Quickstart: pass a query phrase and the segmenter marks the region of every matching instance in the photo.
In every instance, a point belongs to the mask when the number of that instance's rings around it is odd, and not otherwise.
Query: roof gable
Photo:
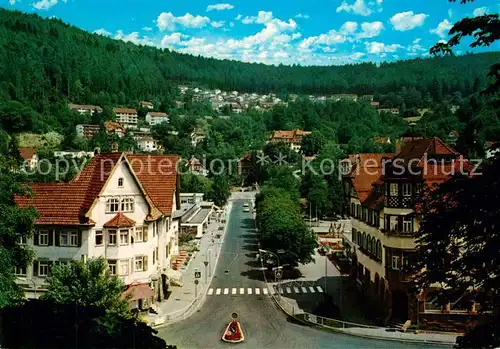
[[[135,221],[126,216],[124,213],[120,212],[117,214],[110,220],[103,225],[104,228],[117,228],[128,227],[132,227],[135,225]]]

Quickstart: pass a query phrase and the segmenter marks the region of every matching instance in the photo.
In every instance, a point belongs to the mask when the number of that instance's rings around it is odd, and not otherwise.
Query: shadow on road
[[[258,269],[254,269],[246,271],[240,273],[240,275],[248,278],[248,279],[260,281],[265,281],[262,271]]]

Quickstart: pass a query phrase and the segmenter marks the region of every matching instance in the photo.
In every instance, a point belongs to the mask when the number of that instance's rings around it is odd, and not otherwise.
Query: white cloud
[[[177,24],[186,28],[201,28],[206,26],[211,22],[208,17],[204,16],[197,15],[195,16],[187,12],[184,16],[175,17],[171,12],[162,12],[158,17],[156,22],[158,27],[161,31],[168,30],[173,30]]]
[[[235,20],[239,21],[240,20],[241,20],[243,16],[240,14],[238,14],[236,18],[235,16]]]
[[[413,11],[404,12],[398,13],[392,17],[391,17],[390,21],[392,24],[395,30],[402,31],[407,31],[423,25],[425,21],[428,16],[429,15],[421,13],[416,15]]]
[[[108,31],[103,28],[100,29],[96,30],[95,29],[94,33],[100,35],[106,36],[110,36],[112,33]]]
[[[33,4],[33,7],[40,10],[47,10],[54,6],[58,3],[58,0],[41,0]]]
[[[344,11],[349,13],[352,12],[359,15],[363,16],[367,16],[371,15],[374,11],[373,7],[379,7],[378,9],[379,13],[382,9],[381,6],[384,0],[377,0],[376,2],[372,1],[367,4],[366,5],[365,0],[356,0],[350,5],[344,0],[336,10],[337,13]]]
[[[370,38],[372,38],[380,35],[380,34],[384,28],[384,27],[383,23],[379,21],[374,21],[376,22],[365,22],[361,24],[361,32],[355,36],[357,39]]]
[[[358,23],[357,22],[349,21],[343,24],[340,29],[340,32],[348,34],[351,34],[357,31],[358,27]]]
[[[296,15],[293,17],[300,19],[309,19],[310,17],[309,15],[300,13]]]
[[[142,30],[145,31],[151,31],[154,29],[150,27],[143,27]]]
[[[225,21],[212,21],[211,24],[212,27],[217,28],[223,27],[225,23]]]
[[[141,38],[139,33],[137,32],[133,32],[129,34],[125,34],[122,30],[118,30],[115,35],[114,38],[115,39],[121,40],[127,42],[131,42],[137,45],[144,45],[155,46],[155,45],[152,41],[151,42],[147,36],[145,36]]]
[[[419,44],[421,40],[421,38],[417,38],[411,43],[415,44]]]
[[[447,41],[445,40],[439,40],[438,43],[447,44]]]
[[[443,19],[445,20],[441,21],[435,29],[430,30],[430,32],[439,36],[439,37],[444,38],[448,35],[449,30],[452,28],[452,24],[447,20],[449,19]]]
[[[167,35],[164,36],[161,41],[161,46],[163,47],[167,47],[181,43],[182,39],[185,36],[181,33],[178,32],[174,33]]]
[[[17,0],[9,0],[9,4],[12,6],[15,5],[16,1]]]
[[[451,18],[453,17],[453,13],[452,9],[448,9],[448,17]]]
[[[234,6],[230,4],[226,3],[218,3],[220,4],[208,5],[206,11],[211,11],[215,10],[216,11],[229,10],[234,9]]]
[[[479,7],[481,8],[476,8],[473,12],[473,16],[476,17],[485,15],[488,11],[488,8],[486,7]]]
[[[366,51],[371,54],[375,54],[390,53],[396,52],[399,48],[400,49],[404,47],[398,44],[392,44],[388,45],[381,42],[366,42],[365,45],[366,47]]]
[[[243,17],[242,23],[245,24],[253,24],[251,23],[265,24],[269,22],[273,19],[273,15],[272,12],[264,11],[259,11],[257,16],[248,16],[244,18]]]

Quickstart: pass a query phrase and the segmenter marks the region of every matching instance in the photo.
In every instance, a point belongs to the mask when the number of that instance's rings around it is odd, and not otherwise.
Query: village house
[[[146,121],[150,126],[154,126],[163,123],[168,123],[169,121],[169,117],[167,113],[161,112],[148,112],[145,117]]]
[[[156,140],[152,137],[144,136],[146,137],[137,137],[136,140],[138,147],[141,151],[148,152],[154,152],[158,150],[159,150],[159,148],[158,141]]]
[[[344,234],[348,245],[352,246],[352,276],[356,280],[359,290],[371,304],[373,313],[393,324],[401,325],[408,321],[429,330],[464,330],[470,314],[475,317],[475,306],[467,310],[467,296],[442,308],[437,303],[437,290],[434,286],[417,294],[413,293],[411,277],[405,270],[406,266],[414,265],[416,242],[413,234],[418,231],[420,219],[415,212],[415,202],[422,190],[439,184],[448,179],[452,170],[460,171],[467,166],[462,156],[438,138],[427,138],[408,141],[398,154],[358,154],[350,157],[350,171],[343,178],[346,202],[346,212],[350,215],[352,224],[352,234]]]
[[[24,167],[27,169],[32,170],[36,168],[38,166],[39,158],[35,147],[20,147],[19,150],[20,156],[23,158],[24,162]]]
[[[311,131],[305,131],[297,129],[288,131],[278,130],[274,132],[269,142],[281,142],[285,143],[290,146],[291,149],[297,152],[300,152],[301,146],[302,138],[311,134]]]
[[[180,196],[181,202],[180,227],[179,236],[188,236],[194,238],[201,238],[205,232],[215,211],[216,207],[213,202],[209,202],[203,201],[204,193],[184,193]]]
[[[103,110],[101,107],[92,105],[84,105],[72,104],[68,104],[68,108],[71,110],[79,112],[82,115],[89,113],[88,114],[92,115],[96,112],[102,112]]]
[[[388,113],[392,114],[397,115],[400,113],[400,109],[398,108],[379,108],[381,109],[377,109],[378,113]]]
[[[141,108],[144,108],[152,110],[154,109],[154,106],[152,102],[150,101],[140,101],[139,105],[140,105]]]
[[[391,142],[390,137],[374,137],[374,143],[377,144],[390,144]]]
[[[119,137],[123,137],[125,134],[125,130],[119,123],[110,121],[108,121],[104,123],[105,128],[108,134],[109,133],[114,133],[118,135]]]
[[[46,290],[48,277],[54,265],[76,260],[86,261],[91,258],[105,258],[111,274],[120,277],[128,288],[127,292],[132,294],[131,307],[148,309],[152,302],[163,299],[167,288],[167,281],[172,274],[171,262],[178,253],[178,241],[179,219],[175,218],[175,212],[180,209],[180,184],[176,169],[177,155],[136,155],[115,152],[108,154],[97,154],[86,166],[81,173],[68,183],[35,183],[31,185],[33,193],[31,197],[16,197],[16,203],[21,207],[34,206],[40,215],[35,222],[36,227],[33,237],[21,242],[34,249],[35,255],[34,263],[26,268],[16,268],[17,282],[24,287],[28,298],[37,298]]]
[[[116,116],[116,121],[125,128],[134,127],[138,126],[137,125],[138,119],[138,115],[136,109],[128,108],[114,108],[113,110]]]
[[[87,158],[92,158],[95,156],[97,151],[92,152],[82,151],[54,151],[54,157],[59,158],[65,157],[69,157],[74,159]]]
[[[87,139],[91,139],[95,137],[100,131],[100,125],[86,124],[79,124],[75,126],[77,137],[79,137]]]
[[[192,132],[190,136],[191,138],[191,142],[194,147],[205,139],[206,134],[204,130],[201,128],[196,128],[195,131]]]
[[[200,160],[197,158],[193,156],[187,163],[187,168],[189,172],[198,175],[207,176],[208,174],[208,170],[204,168],[204,167]]]

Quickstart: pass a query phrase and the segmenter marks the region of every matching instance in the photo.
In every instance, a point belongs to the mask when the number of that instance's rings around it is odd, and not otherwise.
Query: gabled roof
[[[116,113],[136,114],[138,114],[137,113],[136,109],[128,108],[113,108],[113,111]]]
[[[164,112],[149,112],[148,114],[152,117],[168,117],[168,114]]]
[[[78,225],[93,224],[88,215],[96,200],[99,196],[113,171],[120,160],[126,161],[148,201],[157,210],[166,215],[170,215],[173,205],[173,197],[176,189],[177,181],[176,163],[178,159],[177,155],[128,155],[118,153],[98,154],[88,162],[85,168],[70,183],[35,183],[30,185],[33,192],[33,197],[19,196],[15,198],[17,204],[21,207],[34,206],[41,215],[35,222],[36,224],[49,225]]]
[[[406,164],[409,160],[419,159],[422,160],[415,165],[422,166],[422,161],[427,154],[428,158],[432,156],[457,156],[460,154],[454,150],[440,139],[436,137],[430,138],[424,138],[412,140],[406,144],[396,156],[395,158],[403,159]]]
[[[132,227],[135,225],[135,221],[127,217],[124,213],[120,212],[117,214],[110,220],[103,225],[104,228],[117,228],[128,227]]]
[[[171,215],[174,204],[174,194],[176,190],[177,180],[177,164],[179,160],[179,155],[127,155],[127,158],[132,168],[135,175],[141,184],[147,195],[155,206],[165,215]]]
[[[20,155],[24,160],[28,161],[32,159],[32,158],[36,153],[36,148],[32,147],[20,147],[19,150]]]
[[[92,110],[102,111],[102,109],[100,106],[90,105],[84,105],[72,104],[68,104],[68,108],[71,109],[82,109],[91,111]]]

